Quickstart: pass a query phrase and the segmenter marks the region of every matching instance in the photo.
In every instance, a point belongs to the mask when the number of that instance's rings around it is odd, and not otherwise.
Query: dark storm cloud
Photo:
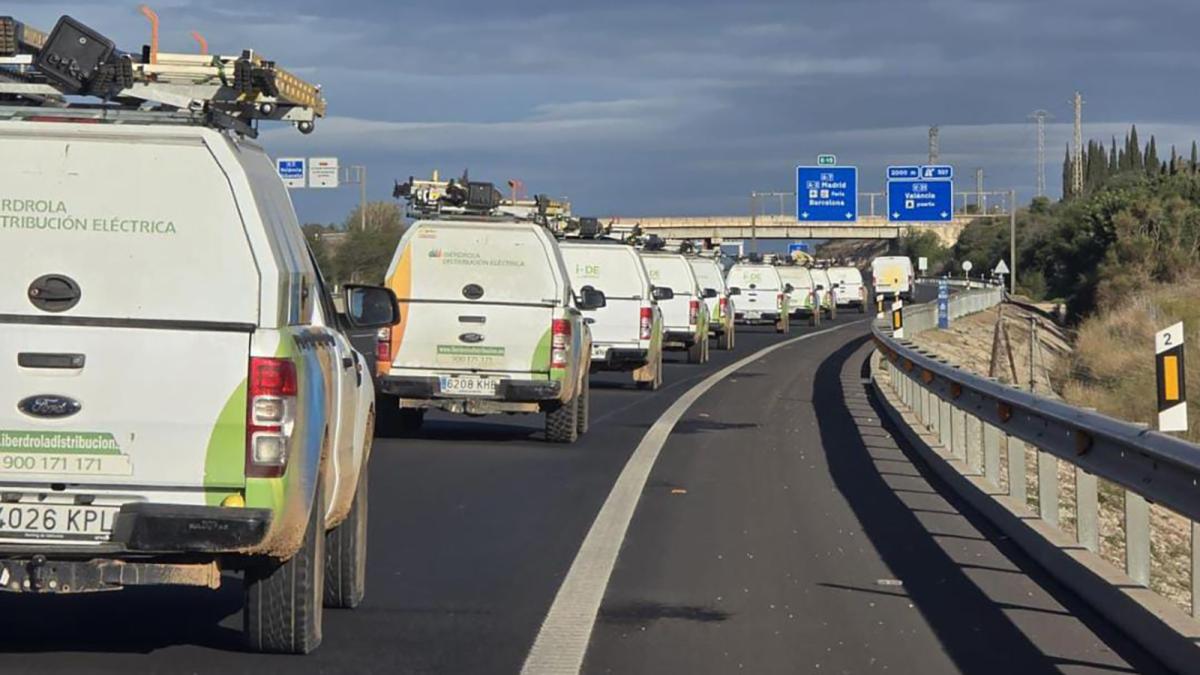
[[[956,163],[963,183],[981,165],[995,188],[1014,186],[1027,198],[1033,185],[1033,132],[1024,117],[1035,108],[1048,108],[1057,118],[1050,130],[1048,178],[1054,192],[1071,113],[1066,101],[1076,87],[1085,92],[1088,136],[1107,138],[1135,121],[1169,145],[1199,136],[1193,36],[1200,10],[1194,3],[1098,0],[755,2],[542,1],[423,3],[382,1],[259,0],[255,2],[173,0],[155,4],[164,21],[164,47],[188,50],[187,30],[198,29],[223,51],[252,46],[325,85],[334,116],[308,138],[280,129],[265,136],[274,153],[337,154],[344,162],[370,165],[373,195],[383,199],[392,177],[470,166],[475,176],[522,177],[531,188],[571,196],[581,211],[617,214],[741,212],[749,190],[788,187],[792,166],[827,151],[861,167],[864,189],[879,189],[886,164],[923,160],[928,124],[942,124],[942,159]],[[74,2],[48,8],[40,2],[17,2],[12,11],[49,26],[58,11],[67,11],[132,45],[145,39],[133,4]],[[303,216],[333,220],[354,197],[347,193],[296,196]]]

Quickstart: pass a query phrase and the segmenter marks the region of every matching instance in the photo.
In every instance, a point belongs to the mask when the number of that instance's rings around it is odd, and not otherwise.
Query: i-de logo
[[[600,273],[600,268],[598,265],[578,264],[576,267],[576,273],[581,276],[588,277],[598,277]]]

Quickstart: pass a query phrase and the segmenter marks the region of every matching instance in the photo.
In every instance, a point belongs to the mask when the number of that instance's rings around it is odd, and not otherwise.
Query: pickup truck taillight
[[[644,307],[640,309],[639,339],[644,340],[648,340],[652,338],[652,327],[653,325],[652,308],[648,307]]]
[[[720,314],[723,317],[728,314],[728,298],[724,297],[720,297],[718,305]]]
[[[288,359],[254,357],[250,359],[248,381],[248,401],[246,425],[246,439],[245,476],[257,478],[277,478],[284,474],[287,462],[288,443],[293,430],[297,391],[298,391],[296,365]]]
[[[699,309],[699,301],[694,299],[689,302],[689,325],[695,325],[698,323]]]
[[[552,323],[551,362],[549,367],[557,369],[563,369],[567,367],[567,353],[571,337],[571,326],[568,320],[562,319],[555,319]]]
[[[379,329],[377,333],[376,350],[376,372],[380,375],[387,375],[390,370],[392,358],[392,327],[385,327]]]

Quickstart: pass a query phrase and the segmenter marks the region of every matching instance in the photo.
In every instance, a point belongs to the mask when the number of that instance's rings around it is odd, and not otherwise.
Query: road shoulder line
[[[704,394],[729,375],[784,347],[870,321],[864,319],[792,338],[766,347],[723,368],[690,388],[658,418],[644,436],[622,470],[592,525],[556,595],[521,671],[522,675],[572,675],[580,672],[599,610],[629,526],[653,466],[675,426],[691,406]]]

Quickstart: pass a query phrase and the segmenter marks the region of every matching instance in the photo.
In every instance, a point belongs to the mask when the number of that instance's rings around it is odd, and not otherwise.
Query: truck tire
[[[725,330],[718,336],[718,348],[724,351],[728,351],[734,349],[734,330],[732,326],[727,326]]]
[[[704,345],[707,341],[707,337],[693,343],[687,350],[687,363],[692,364],[700,364],[704,363],[703,354]]]
[[[367,547],[368,501],[368,466],[363,464],[349,515],[342,523],[326,534],[325,548],[326,556],[325,562],[324,605],[329,608],[353,609],[359,605],[365,596]]]
[[[560,404],[556,407],[546,411],[545,416],[545,437],[548,442],[567,444],[574,443],[578,438],[578,416],[579,394],[577,393],[570,401]]]
[[[244,591],[243,631],[248,649],[257,652],[292,654],[308,654],[321,644],[325,571],[325,545],[323,492],[318,478],[318,484],[301,547],[290,559],[249,566],[244,575]]]
[[[590,425],[590,380],[586,375],[583,380],[577,407],[577,435],[582,436],[587,433]]]

